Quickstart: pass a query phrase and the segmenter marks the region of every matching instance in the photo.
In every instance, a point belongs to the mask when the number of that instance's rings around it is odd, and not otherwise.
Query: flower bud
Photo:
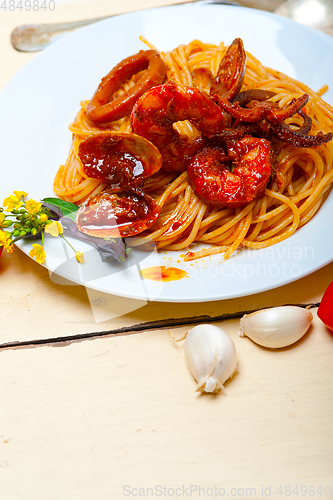
[[[46,222],[48,219],[48,218],[47,214],[42,214],[40,217],[40,221],[42,222]]]
[[[13,223],[13,221],[6,219],[8,220],[3,221],[2,225],[1,223],[2,227],[6,228],[11,226]]]

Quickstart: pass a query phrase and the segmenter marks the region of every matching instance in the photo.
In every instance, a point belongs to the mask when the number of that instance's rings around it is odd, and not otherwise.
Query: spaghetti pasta
[[[172,250],[186,249],[195,242],[208,247],[202,250],[186,252],[185,261],[222,252],[227,259],[238,247],[263,248],[286,239],[313,217],[327,197],[333,183],[333,140],[313,148],[297,147],[273,139],[272,144],[276,157],[275,174],[264,194],[243,207],[231,208],[222,208],[206,205],[197,195],[188,179],[187,173],[158,172],[144,182],[144,189],[159,205],[161,213],[154,225],[140,234],[141,239],[155,242],[157,249]],[[78,153],[78,145],[85,138],[110,131],[131,132],[130,118],[127,116],[111,123],[97,125],[88,119],[86,113],[88,101],[82,101],[80,110],[69,128],[73,136],[72,144],[66,163],[59,168],[54,181],[54,191],[60,198],[80,205],[106,188],[106,182],[90,178],[84,172]],[[242,89],[260,89],[272,91],[275,95],[270,99],[282,107],[306,92],[310,98],[303,110],[312,120],[311,135],[321,131],[327,133],[333,129],[333,108],[322,99],[326,86],[315,92],[303,84],[275,70],[265,67],[251,54],[247,53],[245,77]],[[169,52],[160,54],[167,67],[167,81],[198,88],[209,93],[208,71],[215,76],[227,48],[223,43],[218,46],[195,40],[187,45],[182,45]],[[174,124],[178,132],[194,138],[199,132],[188,120]],[[134,76],[121,87],[114,96],[120,96],[136,84],[138,76]],[[296,114],[285,122],[296,129],[302,125],[302,118]],[[147,41],[142,39],[150,49],[157,50]]]

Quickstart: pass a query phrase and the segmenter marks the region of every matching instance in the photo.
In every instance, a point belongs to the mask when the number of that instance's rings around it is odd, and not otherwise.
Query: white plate
[[[315,90],[326,83],[333,89],[333,39],[324,34],[270,13],[233,6],[215,5],[200,6],[188,4],[184,6],[158,8],[112,18],[80,30],[58,42],[39,54],[14,77],[0,94],[1,121],[0,126],[2,176],[0,190],[1,200],[15,190],[25,190],[36,200],[53,195],[52,182],[58,166],[66,160],[72,137],[67,127],[79,109],[80,101],[91,97],[101,78],[119,61],[145,47],[138,38],[142,34],[158,48],[165,51],[196,38],[217,44],[222,40],[228,45],[236,37],[242,37],[246,48],[265,65],[281,71],[303,82]],[[59,239],[47,238],[46,245],[47,258],[45,265],[52,272],[93,289],[130,298],[171,302],[211,301],[249,295],[283,285],[311,273],[333,260],[333,196],[331,195],[314,219],[285,241],[260,251],[241,250],[224,263],[221,256],[215,256],[192,263],[185,263],[180,255],[184,253],[165,252],[148,254],[133,252],[126,265],[102,263],[97,252],[87,245],[73,240],[74,246],[86,254],[86,264],[78,264]],[[190,277],[163,283],[141,279],[138,271],[155,265],[172,266],[186,270]],[[26,254],[31,249],[31,243],[23,242],[18,245]],[[333,93],[331,89],[324,98],[333,105]]]

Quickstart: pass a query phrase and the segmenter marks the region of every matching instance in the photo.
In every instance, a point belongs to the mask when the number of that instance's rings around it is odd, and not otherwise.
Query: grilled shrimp
[[[178,133],[173,126],[175,122],[188,120],[205,135],[218,134],[225,126],[225,119],[219,106],[213,102],[209,95],[196,88],[170,83],[152,88],[139,98],[133,108],[131,116],[131,123],[133,131],[153,143],[159,150],[163,159],[163,171],[185,171],[192,156],[205,146],[205,141],[201,136],[193,138]]]
[[[227,145],[227,149],[215,146],[209,146],[200,151],[192,160],[187,168],[189,179],[194,189],[198,195],[206,204],[221,207],[239,207],[247,204],[263,193],[268,183],[271,173],[270,148],[270,142],[264,139],[247,136],[238,141],[230,141]]]

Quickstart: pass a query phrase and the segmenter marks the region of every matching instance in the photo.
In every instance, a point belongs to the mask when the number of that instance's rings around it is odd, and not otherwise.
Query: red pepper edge
[[[321,321],[325,324],[326,327],[333,331],[333,281],[325,291],[318,308],[317,315]]]

